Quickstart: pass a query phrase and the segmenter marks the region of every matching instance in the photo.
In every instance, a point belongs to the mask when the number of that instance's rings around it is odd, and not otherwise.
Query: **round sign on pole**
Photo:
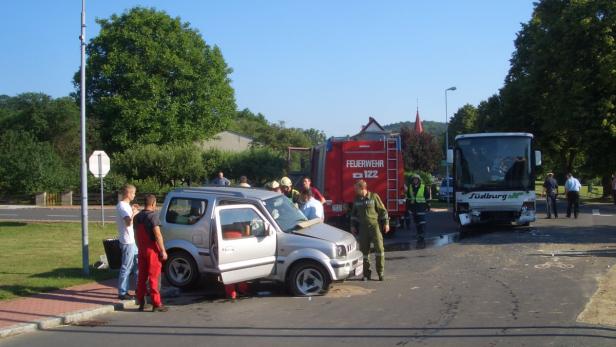
[[[93,152],[89,159],[89,170],[94,176],[98,178],[105,177],[110,170],[110,159],[108,155],[103,151],[98,150]]]

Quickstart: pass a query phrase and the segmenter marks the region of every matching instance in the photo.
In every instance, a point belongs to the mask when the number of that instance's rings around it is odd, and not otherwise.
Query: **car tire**
[[[292,295],[300,297],[322,295],[328,291],[331,281],[329,274],[322,265],[314,261],[300,261],[294,265],[290,270],[287,279],[287,284],[289,291]]]
[[[175,251],[170,253],[168,258],[164,264],[164,272],[166,280],[172,285],[184,289],[188,289],[194,287],[198,281],[200,276],[198,270],[195,260],[188,252],[182,251]]]

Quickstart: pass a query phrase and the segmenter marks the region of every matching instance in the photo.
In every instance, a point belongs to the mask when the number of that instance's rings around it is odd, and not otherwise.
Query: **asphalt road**
[[[158,345],[195,346],[309,346],[320,345],[349,346],[615,346],[616,328],[582,324],[575,320],[597,288],[597,282],[616,262],[616,209],[611,205],[585,206],[579,219],[541,219],[530,228],[481,228],[473,231],[457,243],[423,250],[388,252],[386,259],[386,282],[364,282],[351,280],[334,286],[328,295],[311,299],[290,297],[271,284],[259,284],[255,290],[264,293],[232,302],[219,298],[210,290],[193,291],[166,300],[171,310],[166,313],[145,313],[129,310],[102,316],[78,326],[68,326],[2,340],[2,346],[130,346],[134,347]]]

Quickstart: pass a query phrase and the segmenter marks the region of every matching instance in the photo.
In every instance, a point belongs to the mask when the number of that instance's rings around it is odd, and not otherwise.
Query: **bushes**
[[[208,177],[214,177],[218,171],[223,171],[227,178],[238,180],[240,176],[247,176],[253,185],[262,185],[266,182],[275,178],[282,176],[286,165],[286,160],[277,152],[271,149],[263,148],[254,148],[243,152],[237,153],[214,151],[208,151],[203,154],[203,161],[206,165],[205,171]]]
[[[271,149],[261,148],[255,148],[239,153],[223,152],[216,150],[203,151],[196,146],[192,145],[169,145],[163,146],[147,145],[125,151],[113,156],[112,164],[115,180],[121,178],[136,185],[140,192],[163,193],[176,186],[201,184],[214,177],[218,171],[223,171],[228,178],[237,180],[241,176],[245,174],[253,184],[262,185],[267,181],[282,175],[286,164],[285,159],[279,154]]]
[[[50,143],[38,141],[28,132],[8,130],[1,135],[0,144],[0,191],[11,194],[34,194],[42,191],[59,192],[69,187],[74,187],[78,184],[79,172],[77,168],[64,167],[61,159],[56,153]]]

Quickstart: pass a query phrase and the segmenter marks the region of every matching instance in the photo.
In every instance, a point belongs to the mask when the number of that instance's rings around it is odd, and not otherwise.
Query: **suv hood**
[[[293,231],[294,234],[316,238],[340,244],[347,243],[351,239],[355,238],[349,233],[329,225],[322,222],[316,223],[309,223],[307,227]]]

